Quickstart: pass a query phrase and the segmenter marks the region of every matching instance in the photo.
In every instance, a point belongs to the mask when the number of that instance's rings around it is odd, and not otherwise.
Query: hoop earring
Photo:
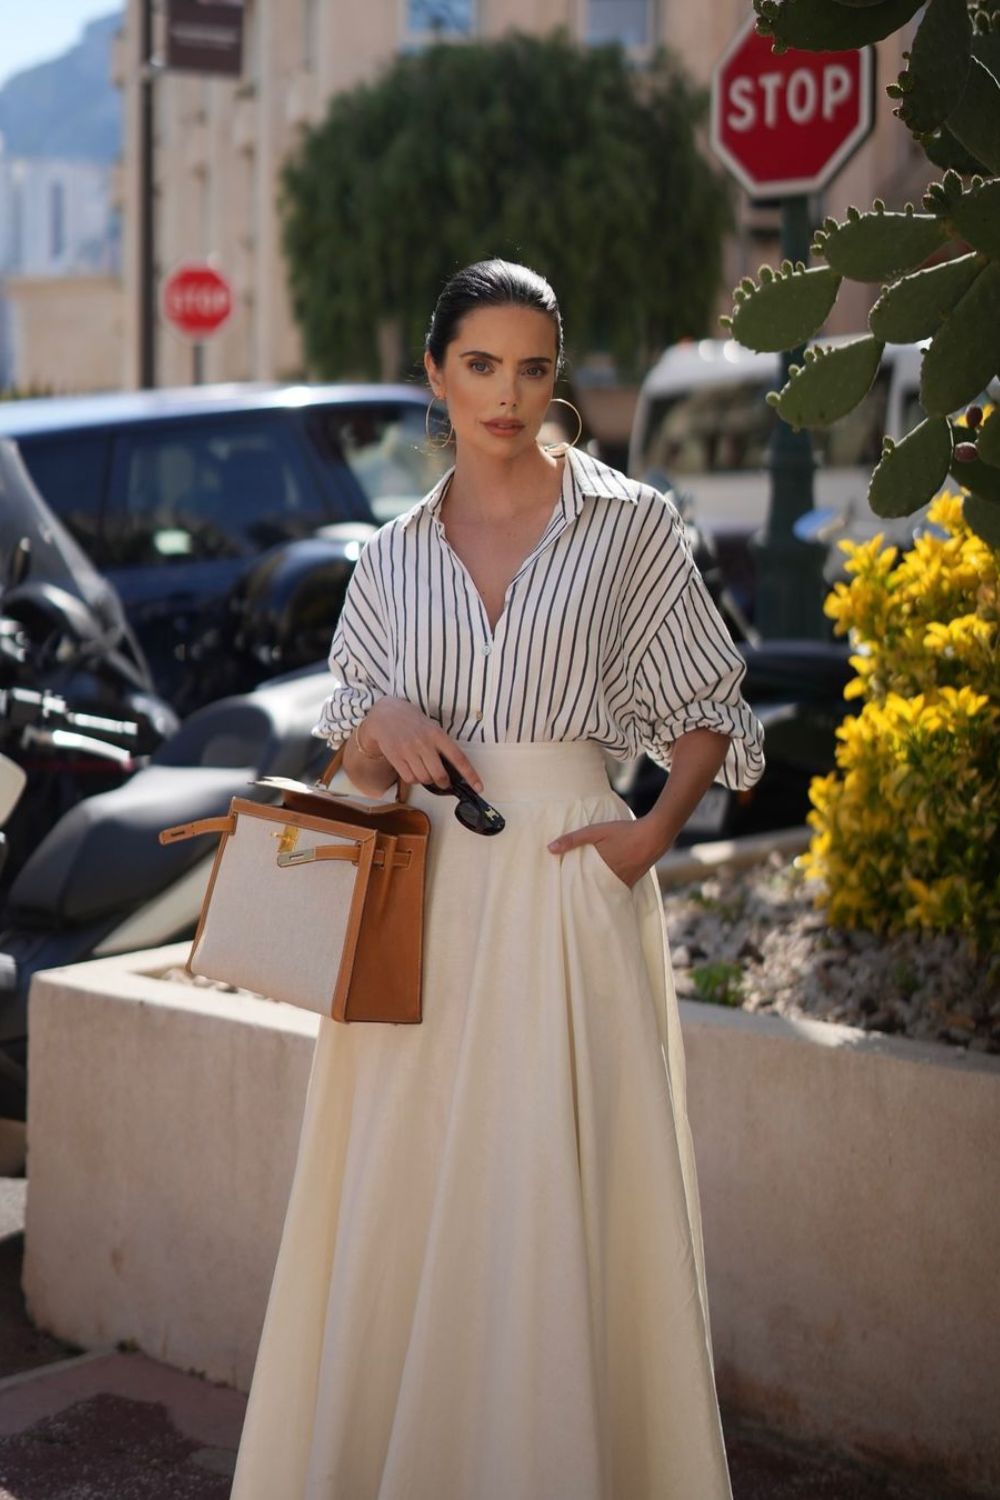
[[[583,428],[583,420],[581,415],[577,408],[569,401],[565,398],[552,398],[550,404],[562,404],[567,405],[577,418],[578,424],[578,429],[573,441],[567,445],[575,447],[582,434]],[[549,446],[557,446],[555,445],[546,445]]]
[[[448,447],[454,436],[454,429],[449,418],[449,432],[443,441],[433,439],[430,430],[430,418],[434,402],[440,398],[432,394],[432,398],[425,411],[425,430],[427,437],[428,446],[435,450],[440,451]]]

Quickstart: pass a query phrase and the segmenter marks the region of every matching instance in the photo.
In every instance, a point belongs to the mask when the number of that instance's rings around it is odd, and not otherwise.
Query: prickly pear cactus
[[[861,282],[879,282],[919,266],[948,239],[948,230],[934,214],[916,215],[912,204],[907,204],[902,213],[888,213],[882,200],[876,200],[870,213],[863,214],[855,208],[849,208],[846,221],[840,224],[830,217],[816,233],[812,247],[814,253],[821,254],[831,267],[844,277]]]
[[[757,350],[776,351],[796,347],[815,334],[825,321],[835,301],[842,278],[833,268],[819,267],[809,270],[800,262],[794,266],[786,259],[777,274],[768,265],[760,268],[757,284],[747,277],[735,291],[733,315],[720,320],[738,340]]]
[[[969,493],[965,509],[970,524],[993,545],[1000,545],[1000,423],[995,413],[978,433],[954,426],[954,414],[979,396],[1000,373],[1000,37],[1000,0],[927,0],[900,76],[887,89],[896,113],[944,175],[928,187],[919,213],[912,203],[892,212],[878,199],[866,213],[851,207],[843,223],[829,219],[816,231],[811,251],[826,265],[784,264],[778,272],[762,266],[756,282],[747,277],[735,293],[732,315],[722,320],[747,347],[768,351],[794,349],[818,332],[831,310],[843,279],[882,285],[869,317],[870,336],[830,350],[807,351],[805,364],[793,367],[784,389],[768,397],[783,418],[795,427],[825,426],[849,412],[871,387],[885,342],[929,341],[922,363],[921,401],[928,418],[898,444],[887,444],[868,491],[873,510],[884,517],[910,514],[930,498],[950,472]],[[772,38],[774,50],[837,50],[864,46],[889,35],[915,17],[922,0],[754,0],[758,32]]]
[[[884,437],[882,457],[874,472],[869,490],[869,501],[876,514],[884,518],[904,516],[932,499],[946,478],[952,461],[953,447],[949,422],[942,418],[927,418],[896,444],[890,437]]]
[[[849,413],[866,395],[876,376],[884,347],[880,340],[871,337],[858,339],[836,348],[811,347],[805,350],[805,364],[790,366],[790,379],[780,393],[771,393],[767,399],[777,410],[782,419],[794,428],[829,425]]]

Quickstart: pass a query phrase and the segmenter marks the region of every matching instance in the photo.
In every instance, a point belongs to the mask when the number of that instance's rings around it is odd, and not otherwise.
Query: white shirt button
[[[493,647],[489,641],[484,642],[482,649],[484,655],[489,656]]]

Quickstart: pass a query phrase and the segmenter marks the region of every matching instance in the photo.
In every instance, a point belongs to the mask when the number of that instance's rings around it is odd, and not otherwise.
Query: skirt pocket
[[[633,888],[620,878],[603,857],[595,844],[589,843],[583,846],[585,853],[585,859],[589,856],[592,869],[594,869],[596,878],[603,884],[605,889],[622,894],[630,898],[633,894]]]

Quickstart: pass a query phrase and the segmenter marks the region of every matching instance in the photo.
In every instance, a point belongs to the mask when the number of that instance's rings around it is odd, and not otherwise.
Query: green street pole
[[[749,544],[756,571],[754,624],[765,638],[829,638],[829,624],[821,608],[828,587],[821,573],[827,553],[826,545],[801,540],[794,535],[793,522],[814,507],[813,480],[815,465],[811,435],[806,428],[797,432],[778,418],[768,452],[768,471],[770,475],[770,505],[765,527],[751,538]],[[803,194],[782,199],[781,256],[793,262],[808,262],[811,233],[808,199]],[[790,365],[803,363],[804,346],[782,354],[781,385],[787,381]]]

